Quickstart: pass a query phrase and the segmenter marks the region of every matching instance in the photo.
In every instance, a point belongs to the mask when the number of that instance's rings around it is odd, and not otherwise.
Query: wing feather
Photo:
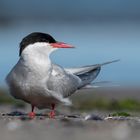
[[[120,61],[118,60],[113,60],[115,61],[111,61],[100,64],[93,65],[87,66],[82,67],[78,68],[63,69],[62,67],[55,64],[52,64],[52,73],[51,73],[49,78],[47,82],[47,86],[48,90],[53,91],[59,95],[65,98],[69,96],[74,93],[77,89],[83,88],[85,86],[90,84],[98,75],[101,69],[101,66],[115,62]]]
[[[74,74],[80,74],[88,72],[91,70],[95,69],[104,65],[105,65],[116,62],[121,61],[119,59],[117,60],[110,61],[100,64],[90,65],[77,68],[65,68],[66,71]]]
[[[79,89],[91,83],[98,75],[101,69],[101,66],[116,62],[120,61],[118,60],[112,60],[114,61],[110,61],[100,64],[91,65],[78,68],[74,68],[66,69],[65,70],[79,77],[82,81],[81,86],[80,84]]]
[[[47,83],[47,85],[48,89],[54,91],[59,94],[60,94],[64,97],[66,98],[67,97],[74,93],[78,88],[81,83],[80,77],[79,79],[77,76],[76,76],[72,74],[66,72],[64,69],[57,65],[53,65],[53,67],[52,74],[51,74],[49,79]]]

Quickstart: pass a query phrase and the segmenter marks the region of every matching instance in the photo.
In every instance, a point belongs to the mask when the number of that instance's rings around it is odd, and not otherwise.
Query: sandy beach
[[[80,140],[86,140],[84,139],[91,140],[98,140],[102,139],[107,140],[139,140],[140,135],[139,130],[140,132],[140,117],[108,117],[102,113],[102,115],[97,114],[103,119],[96,120],[96,118],[95,117],[88,120],[84,120],[86,119],[84,118],[92,113],[86,114],[87,115],[78,113],[78,115],[72,115],[71,113],[71,116],[65,115],[56,115],[55,119],[51,119],[46,115],[40,115],[47,113],[46,111],[37,116],[33,119],[30,119],[26,113],[24,114],[20,114],[24,111],[26,111],[30,109],[28,107],[24,109],[18,109],[17,107],[18,112],[12,112],[16,109],[14,109],[10,106],[1,106],[0,111],[1,109],[0,122],[0,136],[2,140],[19,140],[17,139],[23,140],[27,139],[34,140],[44,139],[51,140],[49,139],[56,140],[63,140],[67,139]],[[11,114],[8,112],[12,111]]]

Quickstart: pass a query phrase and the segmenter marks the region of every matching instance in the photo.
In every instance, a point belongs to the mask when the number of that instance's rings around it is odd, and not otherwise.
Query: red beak
[[[74,48],[74,46],[61,42],[58,42],[54,43],[50,43],[53,48]]]

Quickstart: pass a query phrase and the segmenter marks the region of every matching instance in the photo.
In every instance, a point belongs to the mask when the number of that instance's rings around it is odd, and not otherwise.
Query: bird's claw
[[[49,114],[49,118],[54,119],[55,117],[55,112],[53,111],[52,110]]]
[[[28,115],[31,119],[35,118],[36,114],[34,112],[30,112]]]

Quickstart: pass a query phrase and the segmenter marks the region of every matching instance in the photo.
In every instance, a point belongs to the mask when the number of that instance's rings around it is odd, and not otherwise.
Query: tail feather
[[[82,81],[80,87],[79,85],[79,89],[85,86],[90,84],[98,75],[100,71],[102,66],[112,63],[114,63],[119,61],[121,60],[112,60],[114,61],[109,61],[104,63],[92,65],[84,66],[79,68],[75,68],[65,69],[66,71],[71,73],[79,77],[81,80]]]
[[[85,86],[90,84],[90,82],[91,84],[93,80],[97,77],[100,72],[101,68],[101,66],[116,62],[120,61],[118,60],[113,60],[115,61],[104,62],[106,63],[99,64],[92,66],[88,66],[88,70],[83,71],[77,74],[74,75],[77,75],[82,81],[82,82],[79,88],[81,88]],[[94,86],[95,88],[95,85]]]
[[[120,61],[120,59],[118,59],[116,60],[110,61],[100,64],[100,66],[106,65],[112,63],[114,63]]]
[[[77,68],[69,68],[65,69],[66,71],[76,75],[81,74],[83,74],[97,68],[108,64],[113,63],[120,61],[119,59],[117,60],[110,61],[100,64],[89,65]]]

